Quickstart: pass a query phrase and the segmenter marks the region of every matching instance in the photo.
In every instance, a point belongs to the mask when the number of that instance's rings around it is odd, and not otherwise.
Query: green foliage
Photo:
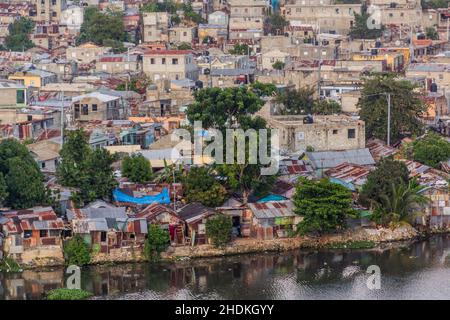
[[[401,182],[399,183],[391,182],[391,192],[381,195],[379,200],[373,203],[375,209],[371,218],[379,224],[388,225],[397,225],[401,222],[407,222],[412,223],[415,217],[421,214],[420,212],[425,204],[429,203],[429,198],[419,193],[423,188],[414,181],[410,181],[407,183]]]
[[[281,61],[276,61],[272,66],[273,68],[277,70],[281,70],[284,69],[285,65],[285,63]]]
[[[0,207],[4,204],[6,199],[7,199],[8,195],[7,187],[6,182],[5,180],[2,172],[0,172]]]
[[[165,1],[151,2],[147,3],[142,6],[140,10],[142,11],[140,12],[168,12],[172,14],[175,14],[178,8],[180,8],[180,7],[175,1],[171,0],[163,0]]]
[[[297,215],[303,216],[303,220],[297,225],[297,231],[302,235],[313,232],[321,234],[341,230],[346,227],[346,218],[350,216],[354,216],[355,212],[352,208],[352,194],[348,189],[340,185],[333,183],[326,179],[318,181],[312,181],[302,178],[299,182],[293,200],[295,208],[294,211]]]
[[[218,215],[210,218],[206,221],[206,233],[207,237],[211,239],[213,245],[217,247],[221,247],[227,244],[231,240],[232,222],[231,217],[224,215]]]
[[[440,168],[440,162],[445,162],[449,160],[450,156],[450,143],[446,140],[438,135],[433,133],[429,133],[422,138],[415,140],[412,144],[413,158],[414,160],[429,166],[436,168]]]
[[[257,81],[250,85],[250,87],[253,91],[256,94],[260,97],[268,96],[272,96],[277,90],[277,88],[275,84],[269,83],[264,83]]]
[[[81,26],[79,37],[77,39],[77,44],[81,44],[87,42],[92,42],[98,45],[106,45],[105,43],[113,44],[115,48],[120,50],[120,46],[116,43],[126,41],[126,34],[122,19],[123,14],[119,12],[101,12],[97,7],[89,7],[85,9],[84,16],[84,20]]]
[[[367,25],[367,21],[371,18],[369,14],[364,10],[361,15],[355,13],[355,21],[353,25],[350,29],[350,31],[348,35],[355,39],[375,39],[380,38],[386,26],[382,25],[379,29],[375,28],[369,29]]]
[[[191,167],[187,175],[183,180],[183,185],[186,197],[189,202],[199,202],[208,207],[216,207],[221,205],[224,203],[227,193],[224,187],[217,182],[212,173],[211,170],[205,167]]]
[[[16,20],[11,24],[8,27],[9,34],[5,39],[4,45],[6,50],[17,51],[27,50],[35,46],[29,38],[29,36],[32,32],[34,28],[34,22],[30,19],[26,17],[21,17],[20,19]]]
[[[4,257],[4,259],[0,260],[0,272],[10,272],[15,273],[23,271],[20,265],[20,264],[10,257]]]
[[[204,23],[205,23],[205,21],[201,16],[201,15],[194,11],[193,10],[192,5],[189,3],[185,3],[182,5],[182,9],[184,12],[184,19],[191,21],[197,24]]]
[[[155,224],[150,224],[148,228],[148,236],[145,243],[144,248],[144,254],[148,260],[158,260],[160,253],[164,251],[167,247],[170,241],[170,236],[167,230],[163,230],[159,225]]]
[[[122,175],[128,178],[131,182],[143,183],[150,182],[153,177],[153,173],[150,162],[141,154],[138,155],[134,154],[133,155],[125,157],[122,162]]]
[[[284,30],[285,27],[289,26],[289,21],[288,21],[282,16],[277,12],[272,14],[268,17],[267,26],[268,24],[268,32],[272,34],[272,35],[276,35],[283,34]]]
[[[250,51],[251,51],[248,45],[246,44],[240,44],[238,43],[234,45],[233,49],[229,50],[229,53],[233,55],[249,55]]]
[[[57,169],[57,174],[58,180],[62,185],[79,189],[78,194],[73,198],[78,202],[89,202],[99,198],[107,200],[110,199],[112,192],[117,184],[113,172],[112,165],[117,159],[117,155],[111,155],[106,149],[100,149],[92,150],[89,146],[86,135],[82,129],[69,132],[65,139],[65,143],[60,153],[62,159],[60,164]]]
[[[58,288],[60,289],[54,289],[47,292],[46,297],[47,300],[83,300],[91,297],[94,295],[90,292],[79,289]]]
[[[181,23],[181,19],[177,14],[173,14],[171,17],[171,21],[173,25],[179,25]]]
[[[422,9],[433,9],[444,8],[448,8],[450,1],[448,0],[421,0],[421,3]]]
[[[314,104],[314,100],[313,95],[315,90],[312,86],[299,89],[293,89],[287,90],[277,96],[276,101],[284,106],[280,111],[280,115],[302,115],[311,114],[313,109]]]
[[[102,45],[107,47],[111,47],[112,52],[116,54],[123,53],[127,51],[127,47],[126,49],[122,41],[111,39],[107,39],[102,42]]]
[[[341,112],[342,111],[341,106],[338,102],[331,100],[316,100],[313,105],[313,106],[312,110],[313,114],[326,115],[337,114]]]
[[[115,89],[116,90],[121,91],[125,91],[127,90],[136,92],[140,94],[145,94],[147,88],[150,83],[151,85],[151,81],[148,77],[144,76],[141,76],[137,77],[132,77],[130,81],[128,83],[124,82],[118,85]]]
[[[367,207],[373,203],[380,203],[385,195],[390,196],[392,191],[392,184],[403,183],[407,184],[409,180],[409,175],[407,167],[403,162],[397,161],[388,158],[382,160],[378,165],[378,167],[368,175],[366,183],[363,186],[359,196],[359,202]]]
[[[427,27],[425,33],[426,31],[426,38],[428,39],[435,40],[439,40],[439,35],[435,28],[433,27]]]
[[[203,38],[202,43],[205,44],[213,43],[214,42],[214,38],[210,36],[207,36]]]
[[[64,243],[64,253],[65,261],[67,265],[72,265],[81,266],[89,264],[91,260],[91,256],[89,246],[83,239],[80,235],[76,235]]]
[[[178,50],[191,50],[192,48],[191,44],[184,42],[180,44],[177,47]]]
[[[408,133],[419,135],[423,131],[423,126],[418,117],[426,110],[426,105],[419,99],[419,93],[414,91],[415,87],[412,83],[406,80],[397,80],[397,75],[393,74],[377,74],[372,77],[365,79],[362,91],[362,96],[358,103],[358,107],[361,108],[360,113],[361,120],[365,121],[366,133],[366,138],[377,138],[386,141],[387,135],[387,124],[388,112],[386,95],[381,93],[391,93],[391,141],[395,142],[401,138],[403,134]]]

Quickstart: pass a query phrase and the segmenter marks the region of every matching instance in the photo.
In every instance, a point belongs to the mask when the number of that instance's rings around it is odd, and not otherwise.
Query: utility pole
[[[389,93],[387,93],[388,110],[387,130],[387,145],[390,146],[390,138],[391,124],[390,126],[391,118],[391,94]]]
[[[61,148],[62,148],[64,141],[64,91],[61,91]]]

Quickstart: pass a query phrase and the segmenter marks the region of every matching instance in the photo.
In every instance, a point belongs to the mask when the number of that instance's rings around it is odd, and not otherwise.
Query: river
[[[426,240],[413,243],[390,245],[386,247],[368,250],[301,250],[279,253],[267,253],[166,263],[146,264],[148,263],[94,266],[83,268],[81,274],[82,288],[95,293],[95,299],[347,299],[450,299],[450,235],[439,235]],[[29,270],[15,274],[0,273],[0,299],[41,299],[45,291],[64,286],[66,276],[62,267],[36,271]],[[368,289],[367,282],[369,276],[366,272],[369,265],[378,265],[381,271],[381,289]]]

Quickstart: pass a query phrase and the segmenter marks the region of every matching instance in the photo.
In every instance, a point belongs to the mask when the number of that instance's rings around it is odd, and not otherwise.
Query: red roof
[[[145,52],[145,55],[183,55],[190,54],[193,52],[190,50],[151,50]]]
[[[121,62],[123,61],[123,57],[103,57],[99,59],[99,62]]]

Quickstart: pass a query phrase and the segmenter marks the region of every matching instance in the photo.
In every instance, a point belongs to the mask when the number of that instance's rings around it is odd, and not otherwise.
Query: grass
[[[2,260],[0,260],[0,272],[21,272],[22,270],[21,266],[14,260],[13,259],[9,257],[6,257]]]
[[[333,249],[370,249],[375,247],[376,243],[372,241],[347,241],[349,242],[340,243],[342,242],[337,242],[331,243],[324,245],[324,248]]]
[[[46,296],[47,300],[84,300],[94,295],[90,292],[84,290],[78,289],[73,289],[61,288],[59,289],[55,289],[48,292],[47,292]]]

